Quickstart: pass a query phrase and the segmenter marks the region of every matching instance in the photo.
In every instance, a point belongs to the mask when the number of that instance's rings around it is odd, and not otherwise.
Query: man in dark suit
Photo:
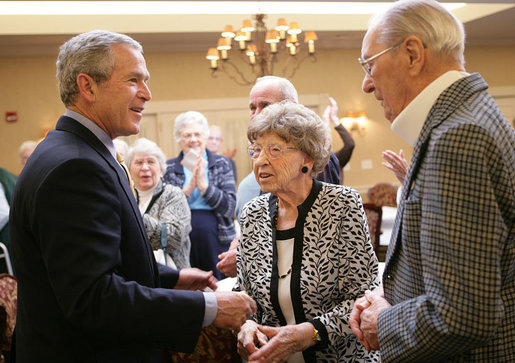
[[[247,295],[230,292],[206,293],[192,290],[216,286],[212,273],[194,269],[172,270],[155,262],[138,207],[132,194],[127,175],[117,160],[112,138],[138,133],[143,109],[152,96],[146,84],[149,76],[140,44],[125,35],[103,31],[94,31],[76,36],[61,46],[57,62],[57,77],[61,98],[67,109],[57,125],[37,147],[21,174],[14,192],[10,219],[14,259],[18,280],[18,317],[16,331],[16,353],[18,362],[161,362],[163,348],[178,351],[192,351],[203,326],[208,325],[236,329],[255,311],[255,304]]]
[[[361,63],[366,73],[362,89],[381,101],[386,118],[392,122],[392,130],[414,146],[414,153],[408,169],[387,255],[382,287],[357,300],[349,322],[353,331],[367,348],[380,350],[384,362],[511,362],[515,361],[515,188],[515,132],[486,90],[488,86],[480,75],[466,73],[464,67],[464,25],[434,0],[397,1],[391,9],[373,20],[363,42]]]

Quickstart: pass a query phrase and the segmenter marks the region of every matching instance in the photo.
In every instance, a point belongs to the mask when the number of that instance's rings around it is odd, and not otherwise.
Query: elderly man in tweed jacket
[[[415,147],[413,157],[407,174],[387,256],[382,288],[378,288],[356,301],[350,321],[354,333],[367,348],[380,350],[383,362],[433,361],[500,362],[515,362],[515,229],[514,225],[515,201],[515,133],[486,90],[488,86],[479,74],[467,74],[464,69],[464,35],[462,23],[433,0],[398,1],[389,11],[373,20],[363,42],[361,63],[366,73],[362,89],[380,100],[394,131]]]

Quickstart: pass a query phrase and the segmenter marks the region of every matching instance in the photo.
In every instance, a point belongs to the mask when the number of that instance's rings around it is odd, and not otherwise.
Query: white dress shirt
[[[391,129],[408,143],[414,147],[427,117],[432,107],[442,92],[459,79],[469,75],[469,73],[457,71],[448,71],[439,77],[431,83],[411,101],[408,105],[392,122]]]

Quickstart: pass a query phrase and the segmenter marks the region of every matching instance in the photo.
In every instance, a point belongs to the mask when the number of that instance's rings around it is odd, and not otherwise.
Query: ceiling
[[[195,13],[201,2],[193,2],[187,14],[96,14],[57,15],[15,14],[3,14],[1,5],[14,2],[0,2],[0,56],[39,55],[55,55],[60,44],[75,34],[94,29],[106,29],[129,34],[142,43],[146,53],[168,51],[205,51],[210,47],[215,46],[220,33],[226,24],[232,24],[236,30],[244,18],[249,18],[254,13],[224,14],[223,6],[215,15]],[[468,46],[515,46],[515,5],[513,0],[482,1],[468,0],[465,6],[452,11],[465,25]],[[349,15],[332,13],[330,5],[328,12],[321,14],[293,14],[285,12],[275,14],[269,13],[265,22],[272,26],[279,17],[285,17],[287,21],[297,21],[302,29],[316,31],[318,36],[317,48],[334,48],[359,47],[371,14],[357,14]],[[286,5],[295,10],[304,1],[290,1]],[[341,1],[324,1],[335,8]],[[268,1],[274,6],[277,1]],[[246,3],[266,3],[251,1]],[[360,3],[372,3],[364,0]],[[453,3],[445,0],[441,3]],[[226,9],[231,9],[226,2]],[[86,3],[95,4],[91,1]]]

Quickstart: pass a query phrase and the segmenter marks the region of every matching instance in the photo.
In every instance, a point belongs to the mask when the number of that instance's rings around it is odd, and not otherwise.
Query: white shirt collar
[[[411,101],[408,105],[392,122],[391,129],[402,138],[414,147],[416,143],[425,121],[432,107],[441,93],[453,83],[462,78],[469,75],[468,73],[453,70],[443,74],[431,83]]]
[[[78,122],[92,132],[106,147],[115,160],[117,160],[116,155],[116,150],[113,143],[112,139],[97,125],[93,122],[84,116],[76,112],[66,108],[65,116],[72,118]]]

